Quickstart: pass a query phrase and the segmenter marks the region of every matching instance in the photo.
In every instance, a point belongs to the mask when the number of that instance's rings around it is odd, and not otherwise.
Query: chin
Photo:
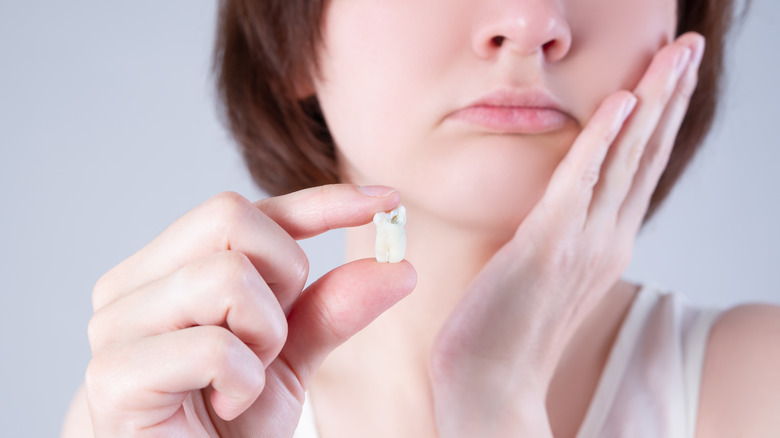
[[[495,136],[471,141],[437,142],[371,160],[362,154],[340,156],[339,162],[346,165],[339,170],[351,181],[360,184],[380,184],[398,188],[402,201],[409,211],[410,221],[416,215],[426,215],[433,221],[458,228],[505,237],[512,235],[542,196],[555,168],[568,150],[560,139],[554,142],[524,141],[506,136]]]
[[[482,235],[494,240],[506,241],[512,236],[542,195],[544,186],[535,190],[507,189],[511,187],[518,187],[517,182],[509,178],[502,182],[497,178],[463,181],[452,178],[449,182],[434,184],[406,184],[399,187],[403,204],[408,208],[410,220],[416,215],[425,215],[433,222],[439,222],[443,226],[455,228],[478,235]],[[426,191],[421,191],[418,187],[426,187]]]
[[[503,199],[493,196],[486,196],[476,193],[464,195],[453,201],[449,207],[445,205],[438,205],[438,215],[456,226],[469,229],[482,234],[513,235],[533,206],[525,200],[516,199],[512,200]],[[451,211],[456,211],[458,215],[451,215]]]
[[[457,172],[445,169],[428,173],[425,178],[415,179],[417,184],[405,184],[407,190],[400,191],[404,202],[431,213],[460,227],[465,227],[484,232],[491,232],[503,235],[512,235],[543,195],[557,163],[557,159],[542,160],[511,160],[504,156],[497,155],[488,159],[483,155],[480,161],[471,160],[470,165],[454,166],[449,169],[461,169]],[[418,187],[426,187],[426,191],[421,191]],[[512,164],[520,162],[526,165]]]

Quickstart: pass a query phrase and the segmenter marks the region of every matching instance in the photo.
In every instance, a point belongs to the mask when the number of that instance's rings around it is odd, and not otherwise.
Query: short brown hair
[[[238,143],[254,181],[269,194],[278,195],[314,186],[339,182],[334,144],[315,96],[303,99],[299,98],[301,84],[307,83],[310,74],[317,71],[317,50],[321,41],[320,27],[325,0],[221,0],[214,56],[217,89],[223,116],[227,125]],[[667,166],[652,197],[645,222],[657,211],[703,142],[713,122],[721,89],[726,38],[734,17],[734,0],[678,0],[678,18],[677,35],[694,30],[706,37],[707,47],[700,66],[699,80]]]

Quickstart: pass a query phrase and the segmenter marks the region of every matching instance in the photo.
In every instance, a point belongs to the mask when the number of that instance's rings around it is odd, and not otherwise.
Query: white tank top
[[[644,285],[637,295],[621,327],[576,438],[608,438],[612,437],[653,438],[694,438],[702,370],[709,329],[722,309],[694,307],[684,296],[664,292],[652,285]],[[319,438],[312,407],[308,396],[294,438]]]

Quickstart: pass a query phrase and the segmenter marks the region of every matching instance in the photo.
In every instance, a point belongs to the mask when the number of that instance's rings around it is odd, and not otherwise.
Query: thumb
[[[417,275],[411,264],[405,260],[394,264],[379,263],[372,259],[362,259],[341,266],[331,271],[310,286],[294,306],[288,318],[288,339],[281,354],[300,381],[303,388],[307,389],[311,378],[330,352],[366,326],[381,314],[410,293],[416,285]]]

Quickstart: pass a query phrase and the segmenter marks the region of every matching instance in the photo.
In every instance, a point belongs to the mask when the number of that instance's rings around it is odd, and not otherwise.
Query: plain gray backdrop
[[[80,382],[90,357],[85,328],[92,312],[90,290],[100,275],[147,243],[179,216],[222,190],[235,190],[252,199],[264,196],[252,184],[233,145],[216,117],[210,69],[216,2],[183,0],[121,2],[32,0],[20,1],[0,0],[0,269],[0,421],[3,436],[57,436],[69,400]],[[648,281],[678,292],[703,305],[728,305],[749,301],[779,302],[777,281],[780,211],[778,204],[780,137],[777,132],[780,96],[778,56],[780,1],[757,0],[748,19],[733,41],[724,109],[708,142],[659,215],[640,236],[627,278]],[[303,242],[313,261],[312,278],[335,266],[342,257],[340,232]]]

